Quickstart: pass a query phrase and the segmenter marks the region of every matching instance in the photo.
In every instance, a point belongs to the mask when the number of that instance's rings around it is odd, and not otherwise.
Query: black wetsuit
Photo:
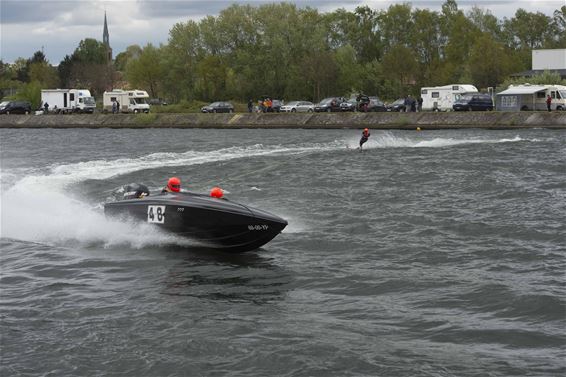
[[[369,136],[370,138],[370,133],[365,131],[362,134],[359,144],[361,150],[363,144],[368,141]]]

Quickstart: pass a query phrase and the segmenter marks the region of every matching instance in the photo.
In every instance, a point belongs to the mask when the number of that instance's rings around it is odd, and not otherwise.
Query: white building
[[[566,49],[543,49],[539,50],[532,50],[532,70],[517,73],[510,75],[513,77],[530,77],[541,74],[545,71],[548,71],[552,73],[558,73],[562,79],[566,79]]]
[[[566,69],[566,49],[545,49],[541,50],[532,50],[532,70],[555,70]]]

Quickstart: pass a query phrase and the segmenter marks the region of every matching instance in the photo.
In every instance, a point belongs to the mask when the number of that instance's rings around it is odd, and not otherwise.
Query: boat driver
[[[163,187],[162,193],[171,192],[176,192],[176,193],[180,192],[181,186],[181,182],[179,178],[175,177],[171,177],[168,181],[167,185],[164,189]]]

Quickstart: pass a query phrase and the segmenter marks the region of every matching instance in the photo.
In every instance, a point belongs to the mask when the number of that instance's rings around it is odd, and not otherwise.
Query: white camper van
[[[41,91],[41,104],[42,108],[46,102],[49,106],[47,111],[51,112],[61,113],[76,112],[93,113],[96,107],[94,97],[92,97],[89,90],[83,89],[46,89]]]
[[[547,110],[546,97],[551,95],[551,110],[566,110],[566,86],[558,85],[535,85],[525,84],[523,85],[511,85],[508,89],[496,94],[496,109],[499,111],[517,111],[540,110]]]
[[[119,112],[129,113],[128,112],[138,113],[143,112],[148,113],[150,109],[150,105],[148,103],[149,96],[147,92],[142,90],[122,90],[118,89],[116,90],[104,92],[103,97],[103,106],[104,112],[112,112],[113,108],[113,104],[115,101],[117,107],[119,103]]]
[[[472,85],[453,84],[451,85],[432,87],[425,87],[421,88],[421,96],[423,100],[422,107],[422,111],[452,111],[454,102],[458,100],[464,93],[477,93],[478,91],[476,87]]]

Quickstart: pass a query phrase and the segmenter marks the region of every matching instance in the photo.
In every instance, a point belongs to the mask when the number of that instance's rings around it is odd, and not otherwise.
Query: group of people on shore
[[[269,98],[270,97],[266,97],[263,99],[258,100],[257,105],[255,111],[259,113],[262,112],[264,113],[269,112],[274,112],[273,103],[273,99]],[[248,112],[250,113],[254,112],[254,104],[252,99],[249,99],[247,104]]]
[[[405,106],[404,112],[421,112],[422,110],[422,106],[423,100],[421,96],[417,99],[416,99],[409,94],[406,98],[405,96],[404,104],[404,108]]]

